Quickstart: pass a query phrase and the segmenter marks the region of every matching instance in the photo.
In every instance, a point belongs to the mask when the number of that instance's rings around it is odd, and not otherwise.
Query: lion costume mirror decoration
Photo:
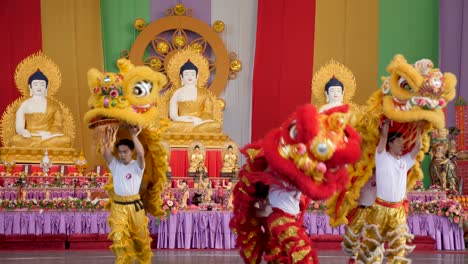
[[[55,162],[72,163],[77,152],[72,148],[75,136],[75,123],[69,109],[54,97],[61,85],[61,74],[59,68],[51,59],[40,51],[26,58],[17,65],[14,78],[16,85],[22,96],[9,105],[3,115],[1,123],[1,135],[3,146],[1,154],[15,156],[16,162],[22,162],[39,163],[46,147]]]

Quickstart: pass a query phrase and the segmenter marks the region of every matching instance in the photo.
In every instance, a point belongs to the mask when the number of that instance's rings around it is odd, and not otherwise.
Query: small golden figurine
[[[83,154],[83,151],[81,150],[79,157],[74,160],[74,164],[78,172],[79,176],[83,176],[88,166],[87,162]]]
[[[3,162],[3,164],[5,168],[6,174],[7,176],[11,176],[11,173],[15,167],[16,163],[14,159],[9,155],[7,155]]]

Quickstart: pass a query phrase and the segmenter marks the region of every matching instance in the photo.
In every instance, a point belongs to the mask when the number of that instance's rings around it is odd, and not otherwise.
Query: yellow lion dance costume
[[[389,132],[396,131],[401,132],[405,143],[403,152],[407,153],[414,146],[417,134],[422,135],[423,146],[416,159],[416,163],[409,172],[407,180],[407,191],[411,190],[417,181],[422,179],[423,175],[420,164],[429,147],[430,139],[428,133],[432,129],[445,127],[445,119],[443,109],[455,96],[456,77],[450,73],[443,73],[438,69],[434,68],[432,62],[426,58],[410,65],[402,55],[396,55],[387,67],[388,76],[383,78],[383,84],[380,90],[376,91],[369,99],[361,112],[357,114],[357,122],[355,127],[362,137],[362,155],[360,161],[350,167],[350,182],[345,190],[334,195],[328,202],[328,209],[327,213],[330,217],[330,225],[335,226],[348,223],[347,217],[355,210],[361,189],[374,173],[375,161],[375,153],[380,137],[380,127],[383,119],[390,119],[393,124]],[[383,256],[374,258],[365,263],[373,263]],[[359,242],[359,233],[353,238]],[[390,260],[391,248],[388,255]],[[401,263],[394,259],[395,263]],[[407,263],[405,259],[402,263]]]
[[[161,196],[166,179],[167,167],[166,152],[159,140],[160,131],[164,126],[160,125],[158,111],[156,104],[160,89],[167,83],[167,78],[162,74],[154,71],[148,67],[142,66],[135,67],[127,59],[119,59],[117,63],[120,73],[114,73],[102,72],[96,69],[89,69],[88,74],[88,83],[91,94],[88,103],[91,109],[85,115],[84,120],[90,128],[95,128],[96,149],[100,150],[100,145],[105,143],[102,139],[110,136],[112,142],[107,143],[113,146],[118,137],[126,137],[119,130],[120,125],[126,126],[130,125],[143,127],[139,137],[145,149],[145,161],[146,165],[140,189],[140,194],[144,209],[142,214],[137,205],[120,206],[113,202],[116,195],[114,191],[112,177],[111,175],[105,188],[110,198],[108,205],[111,211],[111,215],[108,220],[112,230],[108,237],[114,242],[111,248],[117,258],[116,263],[133,263],[135,258],[141,263],[151,263],[152,252],[150,246],[151,240],[147,226],[148,220],[146,213],[156,216],[161,216],[165,213],[161,209],[162,203]],[[145,225],[140,227],[133,225],[131,216],[136,217]],[[111,217],[117,215],[130,215],[128,219]]]

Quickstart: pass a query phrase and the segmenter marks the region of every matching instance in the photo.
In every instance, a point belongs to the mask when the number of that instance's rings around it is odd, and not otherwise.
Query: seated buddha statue
[[[202,165],[204,170],[204,163],[205,159],[204,155],[201,150],[199,145],[195,145],[192,153],[190,156],[190,162],[189,173],[192,172],[196,172],[198,168],[199,170],[203,168],[200,168]]]
[[[172,95],[169,102],[169,117],[172,121],[168,130],[170,132],[207,132],[212,133],[221,132],[221,123],[215,120],[213,116],[214,108],[216,98],[206,89],[204,88],[197,87],[198,79],[198,67],[189,60],[184,63],[180,69],[180,78],[182,86],[176,90]]]
[[[218,103],[216,97],[211,94],[207,89],[198,86],[198,67],[188,59],[179,69],[179,76],[181,84],[180,88],[176,89],[170,98],[169,103],[169,117],[171,121],[168,132],[187,133],[198,133],[202,132],[209,133],[217,133],[221,132],[222,125],[219,121],[215,120],[214,114],[216,105]]]
[[[223,158],[223,166],[221,170],[222,173],[230,173],[234,174],[238,172],[239,171],[239,167],[237,163],[237,156],[234,152],[233,146],[231,145],[230,145],[227,147],[227,151]]]
[[[47,97],[48,86],[49,82],[47,76],[37,68],[37,71],[30,75],[28,79],[28,85],[30,93],[30,97],[22,102],[16,112],[16,120],[15,125],[16,133],[11,139],[11,147],[28,147],[35,148],[50,147],[63,148],[70,147],[71,143],[71,138],[63,133],[63,117],[61,107],[56,101]]]

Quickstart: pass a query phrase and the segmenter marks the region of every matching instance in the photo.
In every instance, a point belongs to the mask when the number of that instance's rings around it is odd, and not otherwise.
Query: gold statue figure
[[[225,174],[229,174],[229,176],[235,176],[238,172],[240,170],[238,164],[238,155],[239,151],[237,145],[233,142],[226,142],[223,147],[223,166],[221,170],[221,172],[224,176]]]
[[[203,170],[203,174],[207,173],[207,170],[205,166],[205,146],[200,142],[196,141],[191,143],[188,149],[189,161],[189,168],[188,172],[190,173],[194,173],[198,172],[199,175],[202,169]]]
[[[22,95],[21,97],[8,106],[2,117],[1,126],[1,132],[2,142],[5,148],[1,152],[14,155],[18,162],[39,162],[45,148],[50,150],[50,154],[55,156],[56,150],[60,148],[60,156],[56,160],[60,162],[70,162],[75,154],[75,150],[71,148],[75,137],[75,127],[72,115],[67,107],[53,97],[57,92],[61,84],[61,74],[57,65],[49,58],[40,52],[27,57],[17,66],[14,77],[16,85]]]
[[[432,158],[429,170],[430,170],[432,185],[436,185],[441,186],[442,190],[446,190],[446,189],[459,191],[458,180],[455,169],[455,164],[453,159],[456,158],[456,149],[454,140],[448,138],[448,128],[442,128],[436,130],[433,132],[435,136],[432,140],[431,145],[431,153]]]

